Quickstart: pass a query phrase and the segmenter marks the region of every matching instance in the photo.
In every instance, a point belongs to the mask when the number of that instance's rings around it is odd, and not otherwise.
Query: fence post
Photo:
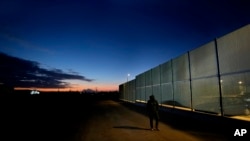
[[[190,92],[191,100],[190,98],[191,102],[191,110],[194,111],[193,105],[192,92],[192,85],[191,74],[191,70],[190,57],[190,53],[188,50],[188,57],[189,71],[189,76],[190,88]]]
[[[216,38],[214,39],[215,47],[216,58],[217,68],[218,81],[219,89],[219,93],[220,107],[221,116],[224,116],[223,105],[222,100],[222,96],[221,81],[220,69],[219,62],[219,57],[218,50],[217,39]]]

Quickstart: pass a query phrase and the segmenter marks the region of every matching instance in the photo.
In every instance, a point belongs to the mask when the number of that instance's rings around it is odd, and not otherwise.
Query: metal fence
[[[138,75],[137,75],[135,79],[119,85],[120,99],[125,101],[146,103],[150,95],[154,95],[157,100],[159,101],[160,105],[169,107],[210,113],[223,116],[249,116],[250,112],[250,42],[250,24],[243,27],[226,35],[216,39],[200,47],[186,53]]]

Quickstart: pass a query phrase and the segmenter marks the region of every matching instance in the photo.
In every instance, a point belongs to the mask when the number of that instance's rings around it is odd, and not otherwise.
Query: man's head
[[[152,96],[151,94],[150,99],[150,100],[154,100],[155,99],[153,94]]]

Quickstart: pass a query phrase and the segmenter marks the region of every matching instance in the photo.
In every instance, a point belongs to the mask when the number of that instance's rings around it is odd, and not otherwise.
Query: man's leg
[[[152,131],[153,128],[153,116],[151,115],[149,116],[150,122],[150,127]]]
[[[159,130],[158,125],[159,121],[159,117],[158,112],[155,116],[155,124],[156,130],[160,131]]]

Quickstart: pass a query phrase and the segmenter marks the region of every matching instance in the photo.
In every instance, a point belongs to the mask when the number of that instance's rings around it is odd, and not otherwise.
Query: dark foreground
[[[72,96],[66,95],[62,96],[34,96],[3,98],[1,100],[1,116],[0,120],[1,128],[0,132],[1,137],[1,141],[25,140],[40,141],[112,141],[141,141],[173,141],[177,140],[188,141],[210,141],[243,140],[240,137],[234,138],[232,132],[227,129],[229,126],[225,127],[225,131],[220,131],[224,129],[221,125],[209,124],[203,121],[199,122],[192,120],[171,115],[165,117],[160,123],[160,131],[150,131],[148,125],[148,119],[144,113],[145,111],[123,103],[112,98],[82,96],[76,95]]]

